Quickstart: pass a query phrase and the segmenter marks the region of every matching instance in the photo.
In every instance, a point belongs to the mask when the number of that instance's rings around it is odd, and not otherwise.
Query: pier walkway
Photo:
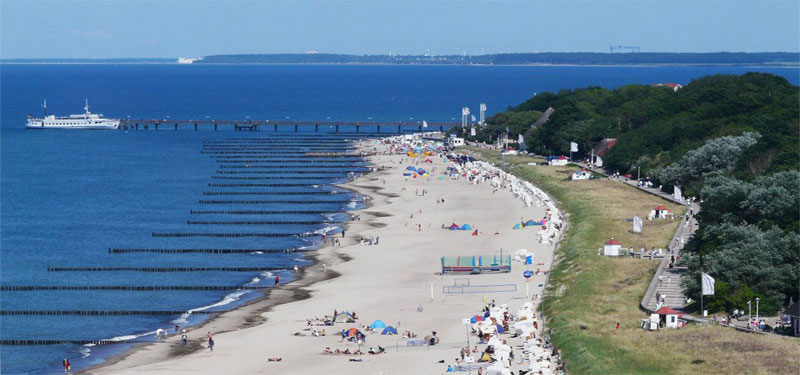
[[[287,131],[300,132],[300,128],[305,131],[341,133],[346,132],[362,133],[363,128],[371,133],[390,134],[399,134],[411,132],[436,131],[446,131],[452,128],[462,126],[457,122],[431,122],[426,125],[421,122],[386,122],[372,121],[368,122],[348,121],[304,121],[240,120],[197,120],[191,119],[185,120],[163,119],[121,119],[120,124],[120,129],[129,130],[151,130],[167,129],[176,130],[188,128],[196,131],[201,128],[212,129],[216,131],[222,129],[232,129],[236,131]]]

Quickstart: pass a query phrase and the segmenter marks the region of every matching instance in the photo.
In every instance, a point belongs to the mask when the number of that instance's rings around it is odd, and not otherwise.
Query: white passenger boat
[[[42,118],[36,118],[32,115],[28,115],[28,119],[26,127],[30,129],[118,129],[120,124],[120,119],[106,119],[100,114],[94,114],[89,111],[88,98],[84,108],[85,112],[82,114],[76,114],[65,117],[59,117],[47,114],[47,105],[45,100],[43,105],[46,115]]]

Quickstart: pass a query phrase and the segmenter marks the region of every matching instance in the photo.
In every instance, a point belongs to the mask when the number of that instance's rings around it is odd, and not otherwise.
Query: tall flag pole
[[[479,125],[483,125],[485,121],[485,113],[487,109],[487,107],[485,103],[480,103],[480,120]]]

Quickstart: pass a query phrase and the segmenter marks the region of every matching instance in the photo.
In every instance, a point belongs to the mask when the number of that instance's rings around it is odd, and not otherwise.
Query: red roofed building
[[[658,314],[661,321],[665,327],[670,328],[678,328],[678,317],[682,316],[683,314],[669,307],[665,306],[657,310],[652,314]]]
[[[603,255],[608,256],[620,256],[621,247],[621,243],[615,239],[611,238],[610,240],[604,243],[603,251]]]

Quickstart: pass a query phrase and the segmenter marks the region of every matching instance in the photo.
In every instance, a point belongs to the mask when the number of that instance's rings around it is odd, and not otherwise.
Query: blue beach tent
[[[381,320],[375,320],[369,327],[373,329],[386,327],[386,324]]]
[[[505,331],[503,329],[502,325],[498,324],[496,325],[497,333],[504,333]]]
[[[514,225],[513,228],[514,229],[516,230],[521,229],[521,225],[518,223]]]
[[[469,224],[465,224],[463,225],[462,225],[460,229],[463,230],[471,230],[472,228]]]
[[[382,332],[381,334],[384,335],[396,335],[398,334],[396,329],[395,328],[391,326],[387,326]]]
[[[528,220],[525,224],[526,228],[528,226],[534,226],[538,225],[538,223],[532,220]]]

